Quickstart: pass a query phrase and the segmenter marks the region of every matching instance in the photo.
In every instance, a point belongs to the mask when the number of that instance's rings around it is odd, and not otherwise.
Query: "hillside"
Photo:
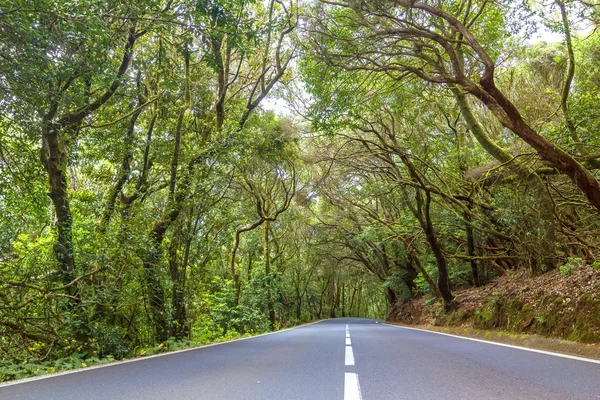
[[[388,315],[388,321],[413,325],[428,326],[443,326],[505,331],[513,333],[523,333],[540,335],[585,343],[600,343],[600,271],[582,263],[562,267],[540,276],[530,277],[525,270],[503,276],[481,287],[464,289],[456,292],[458,307],[449,313],[443,313],[440,302],[430,304],[423,298],[417,298],[405,303],[397,303]]]

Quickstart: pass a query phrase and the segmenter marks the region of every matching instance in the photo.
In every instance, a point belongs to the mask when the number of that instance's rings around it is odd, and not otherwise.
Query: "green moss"
[[[556,298],[554,300],[555,305],[563,306],[561,305],[563,305],[565,301],[563,297],[559,296],[556,296]]]
[[[527,314],[529,316],[533,314],[533,310],[532,308],[527,306],[523,306],[521,310],[522,315],[523,314]]]
[[[518,299],[513,299],[509,304],[508,311],[511,312],[519,312],[523,309],[524,305],[522,301]]]
[[[474,321],[474,325],[478,328],[480,328],[485,329],[490,327],[490,322],[492,319],[492,313],[489,309],[489,308],[484,306],[484,307],[476,311]]]
[[[527,340],[525,333],[559,338],[582,343],[600,343],[600,300],[591,293],[566,298],[562,296],[541,291],[537,291],[527,300],[510,295],[503,291],[499,291],[489,294],[480,307],[474,313],[465,308],[458,308],[446,314],[436,312],[434,321],[436,325],[461,327],[460,331],[467,335],[488,338],[492,337],[507,338],[521,342]],[[466,323],[471,323],[472,329],[461,328]],[[490,330],[500,330],[508,333],[489,333]]]

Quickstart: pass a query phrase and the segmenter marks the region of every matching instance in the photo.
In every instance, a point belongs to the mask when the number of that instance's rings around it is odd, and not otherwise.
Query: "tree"
[[[310,32],[316,37],[329,38],[321,42],[314,42],[316,49],[330,65],[353,71],[376,71],[399,80],[413,75],[427,82],[439,85],[455,86],[477,99],[488,108],[499,122],[533,148],[544,162],[568,176],[595,208],[600,209],[600,185],[592,173],[561,147],[542,136],[526,122],[521,113],[496,84],[496,63],[489,44],[505,32],[496,19],[486,16],[503,16],[511,6],[508,2],[493,3],[489,2],[445,1],[438,6],[406,0],[398,0],[394,2],[371,5],[342,2],[327,6],[345,8],[343,15],[354,33],[350,36],[336,30],[343,29],[340,24],[332,25],[331,20],[316,18]]]

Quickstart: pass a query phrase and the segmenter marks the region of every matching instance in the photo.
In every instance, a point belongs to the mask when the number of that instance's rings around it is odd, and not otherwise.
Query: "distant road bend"
[[[111,400],[115,399],[174,400],[251,400],[347,400],[458,399],[462,400],[505,399],[583,400],[600,399],[600,363],[526,351],[427,332],[384,325],[369,319],[340,318],[263,336],[92,369],[0,386],[0,400]]]

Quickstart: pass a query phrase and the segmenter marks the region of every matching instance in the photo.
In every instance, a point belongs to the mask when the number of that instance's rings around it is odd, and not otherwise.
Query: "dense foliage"
[[[315,319],[340,316],[383,317],[394,303],[418,296],[440,300],[448,310],[458,305],[452,292],[460,287],[482,285],[519,267],[539,275],[576,257],[594,263],[598,254],[600,138],[600,42],[597,6],[581,1],[440,0],[436,1],[331,1],[181,0],[128,2],[96,1],[5,0],[0,7],[0,356],[0,380],[43,373],[270,330]],[[263,105],[275,95],[286,100],[291,112],[280,116]],[[536,31],[554,32],[555,42],[533,41]]]

